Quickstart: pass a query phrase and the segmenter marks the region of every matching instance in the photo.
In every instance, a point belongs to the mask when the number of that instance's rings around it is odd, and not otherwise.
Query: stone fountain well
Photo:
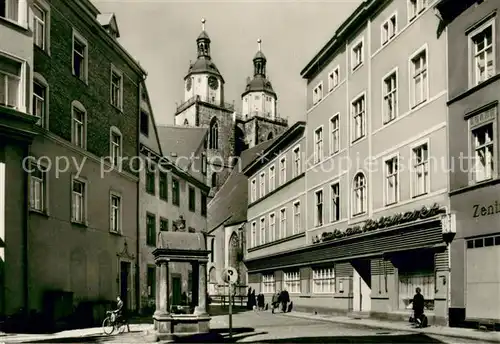
[[[180,232],[159,232],[157,247],[153,252],[156,266],[156,309],[153,316],[155,341],[163,341],[175,339],[176,337],[207,333],[209,332],[209,323],[211,318],[207,312],[207,265],[209,252],[206,248],[206,239],[204,233]],[[192,267],[192,290],[194,310],[193,314],[172,314],[170,302],[170,269],[168,265],[172,262],[190,263]]]

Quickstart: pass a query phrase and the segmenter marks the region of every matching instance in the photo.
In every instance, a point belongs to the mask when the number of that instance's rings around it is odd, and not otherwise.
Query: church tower
[[[207,176],[208,184],[212,187],[211,196],[217,191],[227,178],[231,170],[235,148],[234,139],[235,127],[233,118],[234,104],[228,104],[224,102],[224,79],[212,59],[211,54],[211,41],[205,29],[206,20],[202,18],[202,31],[196,40],[197,58],[194,63],[190,63],[188,71],[184,79],[184,102],[176,107],[174,124],[195,127],[204,127],[209,130],[206,143],[207,153]]]
[[[254,73],[253,78],[247,78],[247,84],[245,90],[242,94],[242,108],[243,130],[245,134],[245,140],[246,146],[250,148],[263,142],[279,135],[287,129],[288,124],[286,119],[280,118],[277,112],[277,96],[266,74],[266,68],[267,60],[262,51],[261,45],[262,41],[258,38],[258,50],[253,59]]]

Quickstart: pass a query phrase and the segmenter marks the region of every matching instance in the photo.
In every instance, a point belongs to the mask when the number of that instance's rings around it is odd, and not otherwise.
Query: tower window
[[[215,118],[213,118],[211,123],[210,126],[210,134],[209,149],[218,149],[218,126],[217,119]]]
[[[212,187],[216,187],[217,185],[217,175],[214,171],[214,173],[212,173],[211,178],[211,185]]]

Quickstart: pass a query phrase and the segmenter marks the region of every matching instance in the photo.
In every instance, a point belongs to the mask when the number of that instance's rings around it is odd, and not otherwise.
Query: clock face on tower
[[[188,78],[186,81],[186,90],[189,91],[191,90],[192,82],[191,78]]]
[[[219,85],[217,78],[213,76],[210,76],[208,80],[208,84],[211,89],[216,90],[218,90],[217,89]]]

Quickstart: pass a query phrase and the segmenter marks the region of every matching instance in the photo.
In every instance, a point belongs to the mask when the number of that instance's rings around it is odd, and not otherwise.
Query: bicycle
[[[120,334],[124,332],[127,325],[128,328],[128,326],[127,322],[123,319],[118,319],[117,321],[117,316],[116,312],[112,311],[108,311],[106,312],[107,316],[104,320],[102,325],[104,334],[108,335],[108,336],[112,334],[115,330]]]

